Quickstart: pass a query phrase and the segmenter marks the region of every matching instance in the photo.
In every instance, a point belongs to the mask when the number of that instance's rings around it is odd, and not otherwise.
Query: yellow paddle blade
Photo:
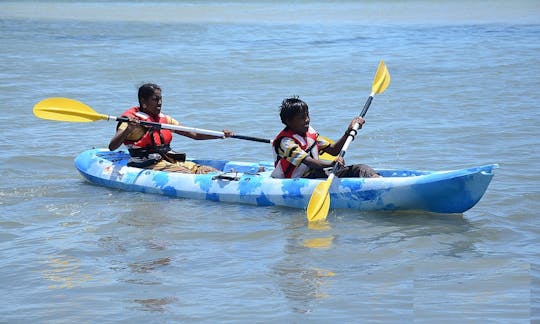
[[[320,155],[320,159],[331,161],[333,161],[336,157],[331,155],[327,153],[322,153],[324,154]],[[332,144],[334,143],[334,141],[327,137],[320,135],[319,136],[319,137]]]
[[[336,157],[333,156],[327,153],[322,153],[324,154],[320,155],[320,158],[324,160],[333,161]]]
[[[374,79],[372,86],[372,93],[374,94],[383,93],[388,86],[391,80],[390,75],[386,66],[383,60],[380,61],[380,62],[376,73]]]
[[[332,182],[333,177],[331,175],[327,180],[318,184],[314,190],[310,199],[307,209],[307,218],[309,222],[325,221],[329,210],[330,204],[330,200],[329,189]]]
[[[57,97],[53,98],[48,98],[41,101],[34,106],[33,111],[34,115],[39,118],[50,120],[73,122],[92,122],[94,121],[108,119],[107,115],[100,114],[96,112],[90,107],[79,101],[67,98]]]
[[[379,88],[377,93],[381,93],[385,91],[385,90],[388,86],[390,84],[391,78],[389,73],[385,65],[385,77],[383,82],[380,88]]]

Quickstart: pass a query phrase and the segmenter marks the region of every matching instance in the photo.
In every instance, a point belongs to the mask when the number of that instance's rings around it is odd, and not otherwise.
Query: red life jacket
[[[128,148],[131,156],[145,156],[151,153],[165,153],[170,150],[170,144],[172,140],[172,131],[167,129],[155,129],[149,128],[147,132],[138,140],[134,141],[130,140],[126,140],[123,142]],[[162,113],[160,113],[157,119],[141,111],[139,107],[132,107],[123,113],[122,116],[127,117],[132,117],[142,121],[155,122],[163,124],[168,124],[168,119],[166,115]]]
[[[275,138],[272,144],[274,148],[274,152],[276,158],[274,162],[275,169],[272,175],[275,177],[293,178],[302,177],[309,169],[308,165],[302,164],[296,166],[291,163],[280,155],[278,151],[280,147],[281,140],[286,137],[292,139],[300,148],[308,153],[312,158],[317,159],[319,158],[319,149],[317,141],[318,134],[311,126],[304,137],[296,133],[286,127]]]

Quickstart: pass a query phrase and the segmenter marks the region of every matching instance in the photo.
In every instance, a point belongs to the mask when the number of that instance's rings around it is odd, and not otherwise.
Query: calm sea
[[[540,178],[540,7],[537,1],[289,1],[203,1],[0,2],[0,153],[0,290],[0,322],[53,322],[58,323],[123,322],[163,323],[168,322],[313,322],[526,323],[540,320],[539,292]],[[310,105],[313,126],[329,138],[339,138],[353,116],[359,113],[371,90],[373,76],[380,60],[384,59],[393,79],[385,93],[376,96],[366,118],[366,125],[347,152],[347,162],[382,167],[441,170],[496,163],[501,165],[481,202],[463,215],[439,215],[412,213],[369,213],[341,210],[331,211],[327,228],[309,228],[303,210],[267,208],[178,199],[112,190],[85,183],[72,165],[77,153],[93,147],[106,147],[116,125],[110,122],[74,123],[39,120],[32,115],[33,105],[46,97],[61,96],[80,100],[100,113],[116,115],[136,103],[136,88],[143,82],[156,82],[163,87],[164,110],[188,126],[219,130],[227,127],[242,135],[271,138],[281,129],[277,108],[284,97],[298,95]],[[266,144],[238,140],[196,141],[177,136],[173,145],[193,157],[245,160],[271,160],[271,148]]]

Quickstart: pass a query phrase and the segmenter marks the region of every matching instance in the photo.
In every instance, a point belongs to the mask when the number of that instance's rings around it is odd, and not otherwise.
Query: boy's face
[[[294,132],[303,135],[307,132],[309,128],[310,120],[309,113],[305,112],[303,112],[295,115],[285,124]]]
[[[150,98],[146,99],[142,99],[141,102],[144,106],[144,111],[149,114],[155,117],[157,117],[161,111],[162,101],[162,97],[161,90],[157,89],[155,89],[153,94]]]

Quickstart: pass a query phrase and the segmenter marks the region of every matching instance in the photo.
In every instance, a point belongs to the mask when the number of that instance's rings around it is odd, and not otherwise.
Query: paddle
[[[33,111],[34,115],[42,119],[71,122],[92,122],[102,120],[129,121],[126,117],[117,117],[98,113],[87,105],[79,101],[73,99],[58,97],[53,98],[48,98],[41,101],[34,106]],[[223,132],[183,126],[141,121],[140,123],[147,126],[160,127],[166,129],[184,131],[216,136],[220,137],[225,136]],[[273,143],[268,139],[239,135],[232,135],[233,138],[266,143]],[[320,158],[327,160],[332,160],[335,158],[325,152]],[[331,139],[321,136],[326,140],[332,143]]]
[[[54,98],[48,98],[41,101],[34,106],[33,111],[35,116],[43,119],[70,122],[92,122],[102,120],[128,121],[128,117],[117,117],[98,113],[87,105],[79,101],[67,98],[56,97]],[[222,137],[225,136],[223,132],[183,126],[157,123],[153,122],[139,121],[142,125],[161,128],[165,129],[183,131]],[[272,143],[268,139],[239,135],[234,135],[230,137],[246,140],[267,143]]]
[[[330,205],[330,199],[329,190],[338,168],[338,164],[335,164],[332,171],[327,180],[318,184],[314,190],[310,199],[306,212],[308,221],[313,222],[322,221],[326,219]],[[390,83],[390,75],[384,62],[381,60],[374,78],[372,86],[372,91],[359,117],[364,117],[367,112],[375,94],[383,93]],[[338,156],[343,158],[348,147],[353,140],[359,125],[355,124],[353,128],[350,132]]]

